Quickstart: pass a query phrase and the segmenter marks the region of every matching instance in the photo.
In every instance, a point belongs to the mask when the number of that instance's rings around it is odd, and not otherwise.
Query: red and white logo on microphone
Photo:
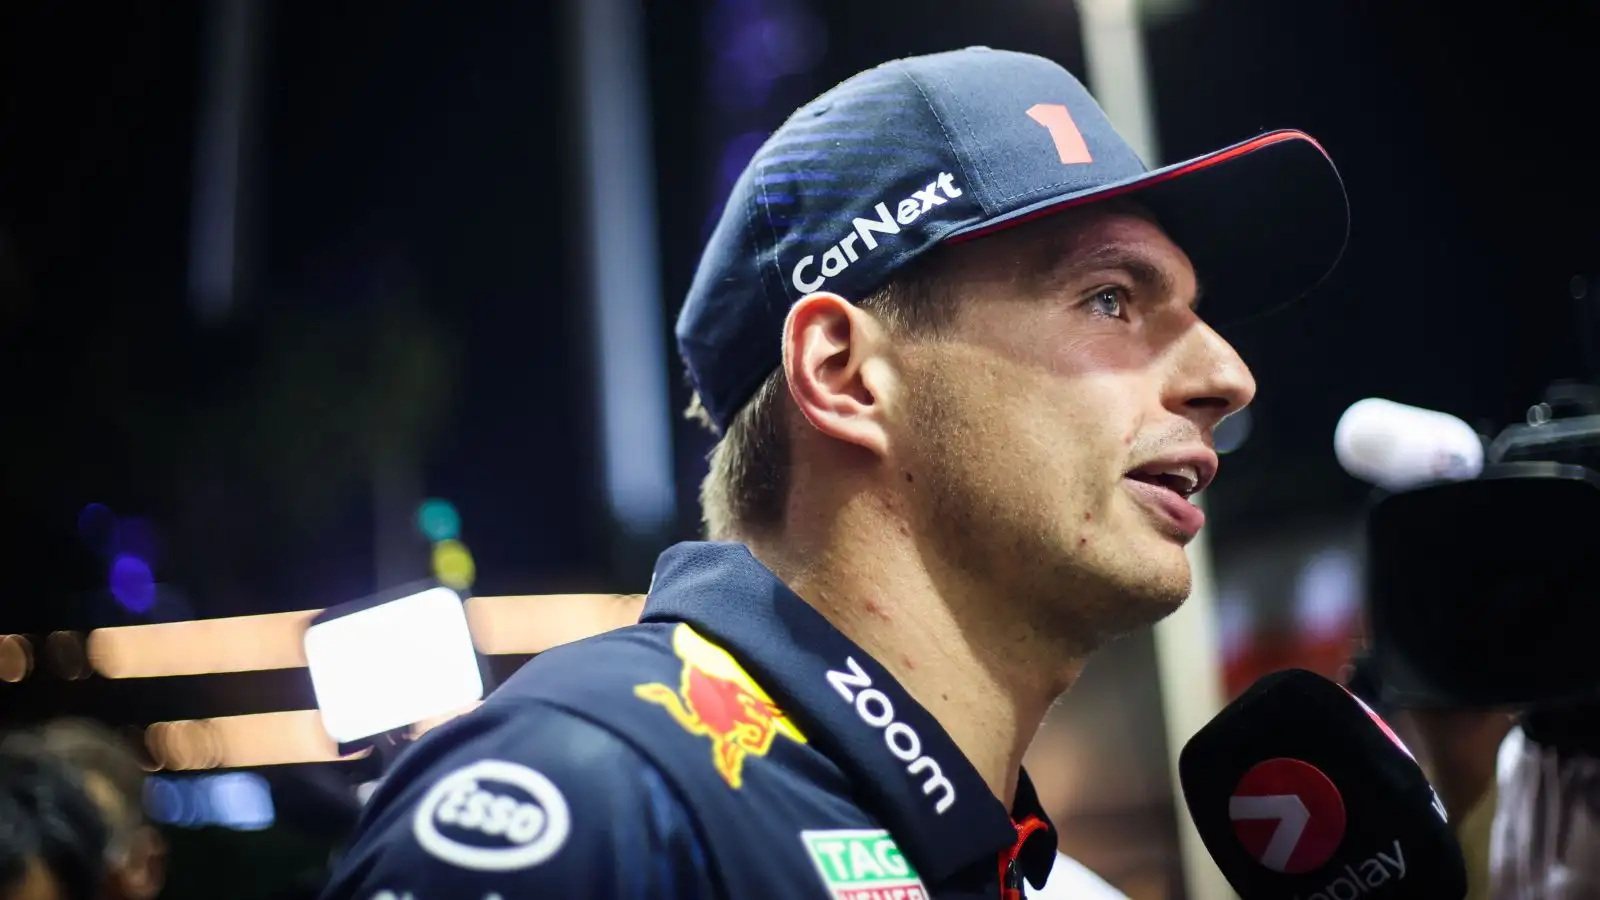
[[[1243,847],[1264,867],[1284,874],[1301,874],[1319,868],[1334,855],[1344,835],[1347,820],[1341,794],[1329,778],[1317,768],[1301,760],[1278,758],[1260,762],[1243,775],[1230,798],[1229,813],[1237,837]]]

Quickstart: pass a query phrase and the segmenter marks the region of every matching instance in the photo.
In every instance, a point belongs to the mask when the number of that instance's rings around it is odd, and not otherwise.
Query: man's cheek
[[[1135,372],[1146,372],[1154,365],[1156,357],[1149,347],[1117,333],[1076,335],[1063,339],[1051,348],[1052,367],[1058,375],[1090,377],[1100,374],[1114,375]]]

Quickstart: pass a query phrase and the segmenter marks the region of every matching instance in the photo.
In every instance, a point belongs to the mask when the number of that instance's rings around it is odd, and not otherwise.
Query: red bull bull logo
[[[710,738],[713,765],[731,788],[742,788],[743,764],[747,756],[765,757],[779,733],[797,743],[805,744],[807,739],[729,653],[704,638],[686,624],[677,625],[673,637],[674,651],[684,662],[678,687],[656,682],[635,687],[636,696],[661,706],[689,733]]]

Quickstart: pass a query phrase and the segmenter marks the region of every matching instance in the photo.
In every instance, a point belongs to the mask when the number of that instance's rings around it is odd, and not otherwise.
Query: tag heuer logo
[[[886,830],[817,830],[801,832],[801,838],[812,860],[834,900],[928,900],[927,892],[915,871]]]

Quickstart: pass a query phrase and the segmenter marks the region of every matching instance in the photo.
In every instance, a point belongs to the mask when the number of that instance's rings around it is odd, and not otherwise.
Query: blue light
[[[1244,408],[1224,419],[1214,430],[1214,438],[1215,448],[1218,454],[1227,454],[1239,450],[1249,438],[1253,423],[1250,408]]]
[[[259,775],[248,772],[230,772],[222,774],[189,778],[151,777],[147,779],[145,791],[146,813],[156,822],[187,828],[214,826],[240,831],[260,831],[275,825],[275,809],[269,783]]]
[[[147,613],[155,603],[155,587],[153,573],[147,562],[139,557],[131,554],[119,554],[112,563],[109,575],[109,588],[114,598],[127,609],[136,613]]]
[[[457,510],[449,501],[435,498],[426,501],[418,508],[417,521],[420,530],[430,541],[437,542],[459,538],[461,521]]]
[[[185,821],[187,814],[187,805],[184,791],[175,780],[161,777],[151,777],[146,779],[144,802],[147,815],[156,822],[175,825]]]
[[[269,785],[260,775],[244,772],[234,772],[211,777],[210,795],[213,823],[236,830],[262,830],[274,824],[275,814]]]

